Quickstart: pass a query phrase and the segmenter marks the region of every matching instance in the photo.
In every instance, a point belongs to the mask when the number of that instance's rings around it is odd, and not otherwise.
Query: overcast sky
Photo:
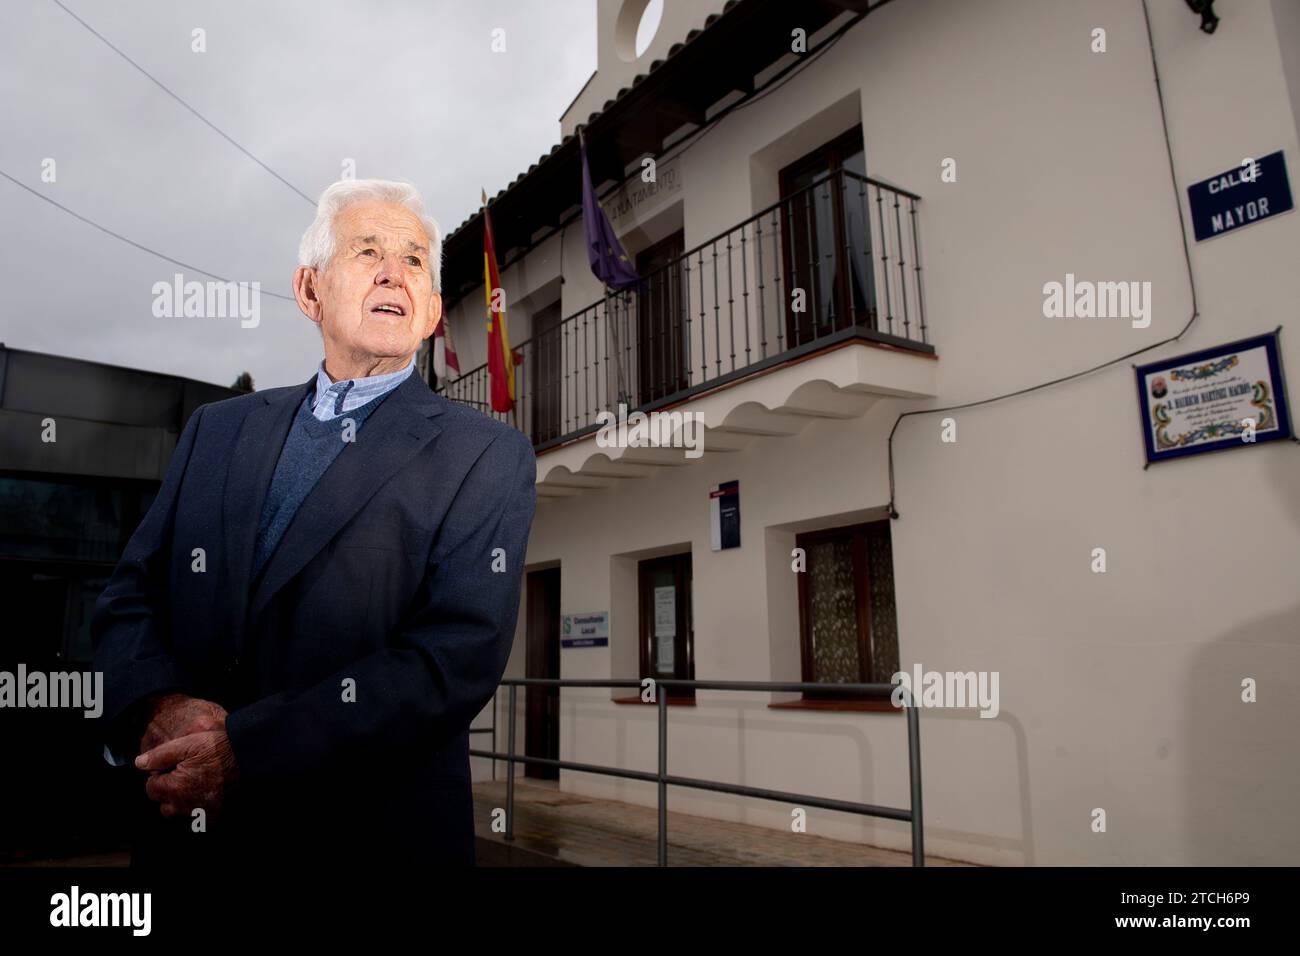
[[[218,275],[262,285],[260,324],[245,329],[239,318],[156,318],[153,285],[180,272],[188,279],[206,279],[109,237],[0,177],[0,275],[7,299],[0,307],[0,340],[9,346],[188,376],[228,386],[245,369],[259,389],[306,381],[321,356],[319,334],[293,303],[264,293],[290,294],[299,240],[315,207],[213,131],[50,0],[5,0],[0,12],[0,170],[61,204],[141,244]],[[559,118],[595,68],[595,0],[372,0],[363,4],[333,0],[61,0],[66,6],[210,121],[312,200],[354,159],[357,178],[407,179],[418,186],[446,234],[477,208],[482,187],[493,196],[559,141]],[[206,53],[192,51],[194,28],[206,31]],[[505,30],[505,53],[491,52],[495,28]],[[42,182],[42,162],[53,158],[56,182]]]

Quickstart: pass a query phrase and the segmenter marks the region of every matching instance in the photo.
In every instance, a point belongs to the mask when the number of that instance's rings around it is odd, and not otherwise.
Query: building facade
[[[921,709],[927,851],[986,864],[1283,864],[1300,859],[1300,830],[1290,806],[1300,782],[1300,448],[1280,440],[1146,466],[1134,367],[1275,331],[1283,368],[1300,369],[1294,278],[1300,265],[1300,216],[1274,214],[1209,240],[1196,240],[1188,187],[1272,152],[1295,171],[1300,93],[1300,6],[1291,0],[1222,4],[1214,33],[1181,1],[904,0],[799,4],[665,2],[660,30],[640,58],[628,46],[645,0],[598,0],[598,70],[561,120],[563,142],[490,202],[518,376],[516,409],[502,416],[531,435],[538,450],[538,505],[511,676],[821,681],[825,695],[694,692],[668,706],[670,773],[890,806],[908,806],[907,741],[901,713],[836,697],[833,684],[924,671],[997,674],[997,714],[970,707]],[[530,754],[651,771],[657,767],[656,710],[624,690],[571,689],[521,702],[518,728]],[[464,374],[440,385],[445,395],[487,409],[481,217],[474,216],[447,237],[447,314]],[[643,283],[610,295],[591,274],[584,245],[576,138],[582,127],[601,201]],[[792,806],[671,787],[672,810],[789,829]],[[1123,283],[1134,292],[1124,315],[1049,318],[1050,283]],[[904,850],[911,844],[907,824],[809,809],[808,833]],[[670,417],[667,447],[608,447],[598,426],[621,405]],[[656,785],[561,770],[560,789],[653,806]],[[715,550],[710,493],[737,482],[739,546]],[[558,616],[608,614],[608,643],[557,648]]]

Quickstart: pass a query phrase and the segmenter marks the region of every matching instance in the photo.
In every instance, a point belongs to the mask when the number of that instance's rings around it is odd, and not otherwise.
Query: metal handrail
[[[493,699],[493,705],[490,725],[485,727],[468,727],[468,734],[483,733],[491,734],[491,745],[494,752],[497,746],[497,708],[495,705],[495,693]],[[495,782],[496,764],[495,759],[491,765],[492,778]]]
[[[684,252],[641,278],[642,283],[648,282],[654,275],[667,274],[689,260],[691,256],[699,254],[730,235],[798,200],[802,194],[812,192],[818,186],[825,184],[837,174],[854,181],[877,187],[877,191],[886,190],[915,202],[922,201],[922,197],[905,189],[868,176],[862,176],[846,169],[839,169],[818,177],[805,186]],[[562,319],[555,328],[573,323],[585,313],[604,303],[604,296]],[[486,362],[459,375],[460,379],[487,370],[489,364]],[[511,348],[517,352],[533,344],[535,336],[516,343]],[[909,214],[915,216],[914,208]]]
[[[510,346],[516,357],[516,424],[540,450],[594,429],[600,412],[624,404],[644,409],[658,401],[677,401],[734,377],[793,359],[810,346],[829,346],[840,333],[932,355],[924,304],[917,195],[847,169],[835,169],[657,267],[623,290],[611,291],[548,328]],[[506,412],[491,412],[489,367],[486,362],[436,386],[441,395],[510,421]],[[796,310],[789,299],[790,289],[804,286],[812,304]],[[819,224],[845,222],[831,230],[843,245],[824,245]],[[648,308],[653,330],[641,336],[641,308]],[[519,420],[519,412],[542,417],[532,425]]]
[[[538,686],[645,689],[642,679],[609,679],[508,678],[499,682],[509,690],[507,752],[485,751],[470,749],[469,755],[507,762],[505,840],[513,841],[514,763],[523,763],[658,783],[658,866],[667,866],[667,786],[671,785],[809,806],[909,822],[911,826],[913,866],[924,867],[919,717],[908,687],[886,683],[829,684],[812,682],[728,681],[653,679],[658,715],[658,771],[654,773],[540,757],[516,756],[515,749],[517,687]],[[907,713],[909,772],[911,805],[907,809],[872,805],[702,779],[671,776],[667,771],[667,715],[668,691],[675,689],[777,692],[824,692],[830,687],[847,695],[868,698],[890,698],[896,691],[901,692]],[[495,723],[496,700],[494,694],[493,705]]]

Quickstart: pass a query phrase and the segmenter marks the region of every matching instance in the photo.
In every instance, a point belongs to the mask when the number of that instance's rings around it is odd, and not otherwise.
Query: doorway
[[[680,229],[636,255],[636,272],[643,278],[636,288],[638,387],[636,405],[642,406],[686,388],[687,352],[684,285],[684,234]]]
[[[525,674],[527,678],[559,679],[560,675],[560,567],[528,572],[526,581],[527,623]],[[559,713],[560,695],[558,686],[527,686],[526,695],[525,756],[559,760]],[[524,777],[558,781],[559,768],[526,763]]]
[[[870,233],[865,198],[865,157],[861,127],[857,127],[802,157],[780,171],[783,266],[786,288],[804,291],[803,310],[786,307],[786,348],[792,348],[855,325],[876,328]]]
[[[563,356],[562,343],[561,302],[557,300],[533,314],[532,380],[529,384],[531,436],[535,446],[561,436]]]

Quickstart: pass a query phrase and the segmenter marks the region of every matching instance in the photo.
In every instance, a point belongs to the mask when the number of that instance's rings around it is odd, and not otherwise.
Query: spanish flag
[[[484,222],[484,250],[485,288],[488,318],[487,326],[488,344],[488,368],[490,383],[490,400],[492,409],[497,412],[508,412],[513,409],[515,398],[515,381],[514,368],[516,358],[510,349],[506,321],[506,308],[505,295],[500,283],[485,189],[482,194]]]
[[[440,384],[450,380],[453,372],[457,378],[460,374],[460,368],[447,318],[445,314],[438,323],[434,333],[433,360],[435,373]]]

